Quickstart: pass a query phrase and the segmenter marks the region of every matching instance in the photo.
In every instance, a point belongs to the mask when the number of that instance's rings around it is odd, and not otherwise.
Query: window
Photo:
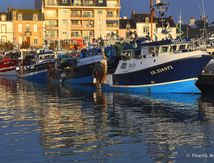
[[[33,14],[33,20],[36,21],[38,20],[38,14]]]
[[[76,31],[75,32],[71,32],[71,37],[81,37],[80,32]]]
[[[81,12],[76,10],[72,10],[74,11],[71,11],[71,16],[76,17],[80,17],[81,16]]]
[[[47,28],[50,26],[58,26],[58,24],[57,20],[49,20],[45,22],[46,29]]]
[[[92,12],[88,11],[84,12],[83,13],[83,17],[92,17]]]
[[[34,32],[37,32],[38,31],[38,27],[37,24],[34,24]]]
[[[147,26],[143,27],[143,32],[144,34],[148,34],[149,32],[149,28],[150,27]]]
[[[186,49],[186,45],[180,45],[179,47],[179,51],[180,49],[181,51]]]
[[[122,69],[126,69],[127,65],[127,63],[122,63],[121,68]]]
[[[68,25],[68,21],[65,19],[63,19],[62,22],[63,25]]]
[[[174,45],[172,47],[171,45],[171,50],[169,51],[174,52],[175,52],[177,47]]]
[[[65,14],[67,13],[67,10],[64,10],[62,11],[64,15]]]
[[[71,23],[71,25],[80,25],[81,23],[81,21],[77,20],[72,20]]]
[[[161,46],[161,51],[162,53],[166,53],[168,50],[168,46],[163,46],[162,48]]]
[[[7,37],[6,36],[2,36],[1,38],[1,42],[4,43],[8,42],[7,41]]]
[[[63,5],[64,4],[67,4],[67,0],[62,0]]]
[[[57,31],[53,30],[49,31],[48,32],[48,36],[53,38],[56,37],[57,37]]]
[[[107,11],[107,17],[113,17],[114,16],[113,11]]]
[[[6,21],[6,15],[1,15],[1,21]]]
[[[72,3],[74,5],[81,5],[81,0],[73,0]]]
[[[6,25],[4,24],[2,25],[1,26],[1,33],[6,33],[7,32]]]
[[[103,13],[101,9],[100,11],[99,9],[98,14],[102,14]]]
[[[34,44],[37,45],[38,44],[38,40],[36,36],[34,39]]]
[[[26,32],[30,32],[30,24],[26,24]]]
[[[18,32],[22,32],[22,24],[18,24]]]
[[[23,40],[24,39],[20,36],[19,35],[18,43],[21,44],[22,44]]]
[[[18,20],[23,20],[22,14],[20,12],[18,15]]]
[[[47,13],[47,17],[55,17],[56,15],[56,11],[54,10],[48,10]]]
[[[149,18],[147,16],[145,19],[145,23],[148,24],[149,24]]]
[[[56,5],[56,1],[54,0],[47,0],[47,5]]]

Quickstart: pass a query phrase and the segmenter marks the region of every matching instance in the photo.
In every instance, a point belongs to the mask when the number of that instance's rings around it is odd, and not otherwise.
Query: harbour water
[[[190,162],[198,163],[205,162],[214,162],[214,96],[196,95],[178,95],[156,94],[152,95],[134,94],[130,94],[115,92],[101,92],[89,87],[76,87],[58,86],[51,84],[43,86],[16,79],[0,78],[0,163],[44,163],[48,162],[59,163],[77,162],[86,163],[128,163],[177,162],[181,163]]]

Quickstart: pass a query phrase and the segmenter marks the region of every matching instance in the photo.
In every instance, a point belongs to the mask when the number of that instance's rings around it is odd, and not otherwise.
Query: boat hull
[[[77,66],[74,70],[67,75],[63,75],[65,76],[65,78],[57,79],[49,79],[52,80],[60,80],[64,83],[74,85],[93,85],[93,79],[94,81],[93,72],[94,68],[96,64],[100,63],[100,60],[97,62],[84,65]]]
[[[166,63],[149,68],[134,72],[128,73],[108,75],[107,78],[110,78],[105,85],[104,88],[119,90],[143,92],[150,92],[150,93],[154,92],[179,93],[200,93],[200,90],[194,85],[200,75],[204,67],[205,67],[212,57],[205,55],[201,55],[203,56],[185,58]]]
[[[136,92],[153,93],[200,93],[200,91],[195,85],[196,80],[197,82],[197,78],[191,78],[193,79],[189,79],[178,81],[164,83],[151,85],[145,85],[133,87],[128,87],[120,86],[122,87],[114,86],[110,86],[105,84],[104,87],[103,85],[104,90],[108,90],[124,92]]]
[[[196,86],[202,91],[200,92],[207,93],[213,93],[214,91],[214,75],[212,74],[203,74],[198,78],[200,79],[196,82]]]
[[[47,84],[48,82],[48,71],[46,70],[42,70],[40,71],[33,72],[22,74],[17,74],[19,78],[21,78],[30,82],[34,82],[40,84]]]
[[[17,74],[16,73],[16,69],[15,68],[10,70],[5,71],[1,71],[0,69],[0,76],[16,76]]]

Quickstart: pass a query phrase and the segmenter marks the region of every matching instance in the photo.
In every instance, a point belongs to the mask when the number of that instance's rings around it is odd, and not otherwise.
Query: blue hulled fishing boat
[[[48,70],[52,68],[54,66],[55,60],[55,53],[49,50],[46,50],[42,49],[35,52],[25,51],[21,51],[21,56],[19,65],[16,70],[17,70],[17,75],[18,77],[29,81],[43,84],[48,82]]]
[[[180,93],[198,93],[199,91],[195,85],[195,83],[200,75],[203,69],[212,58],[212,57],[208,55],[206,51],[194,50],[191,46],[191,42],[185,39],[181,40],[168,40],[152,42],[145,42],[141,44],[141,53],[140,53],[134,49],[122,52],[120,58],[118,65],[113,73],[108,73],[102,76],[102,81],[105,81],[100,83],[106,88],[114,90],[136,91],[139,92],[157,92]]]

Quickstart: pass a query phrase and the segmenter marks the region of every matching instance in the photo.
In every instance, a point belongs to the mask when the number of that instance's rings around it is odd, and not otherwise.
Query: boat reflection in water
[[[214,135],[212,119],[214,118],[213,111],[214,107],[213,103],[209,103],[198,95],[183,95],[183,99],[189,99],[183,101],[178,98],[178,101],[161,97],[157,95],[150,96],[118,93],[102,92],[91,87],[74,87],[70,88],[63,86],[59,86],[49,85],[45,87],[26,82],[17,81],[13,86],[14,90],[8,91],[9,84],[0,82],[0,88],[3,93],[0,98],[5,98],[0,111],[2,127],[3,125],[5,130],[1,130],[0,141],[2,145],[2,159],[13,159],[12,155],[18,157],[20,161],[29,161],[45,162],[49,161],[54,162],[72,162],[76,161],[87,162],[170,162],[197,162],[198,160],[194,158],[186,158],[187,154],[198,153],[211,153],[213,150],[213,135]],[[14,152],[4,155],[5,151],[9,151],[12,145]],[[4,142],[8,136],[13,141]],[[8,101],[13,98],[14,99],[9,106]],[[199,161],[204,161],[204,159],[199,159]],[[25,141],[28,143],[20,143]]]

